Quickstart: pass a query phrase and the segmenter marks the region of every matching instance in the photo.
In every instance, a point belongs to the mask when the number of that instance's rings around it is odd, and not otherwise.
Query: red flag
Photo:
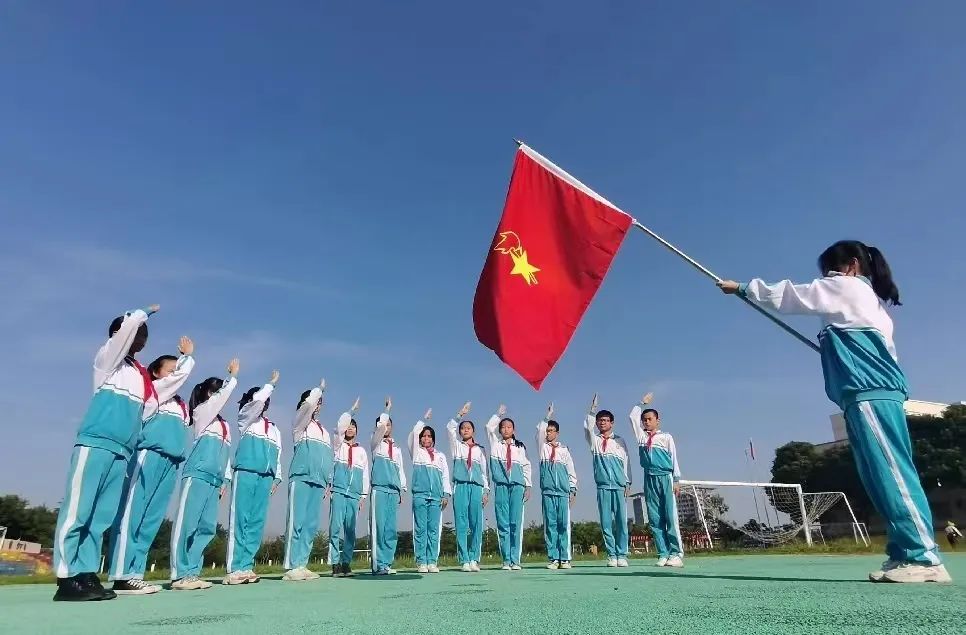
[[[632,222],[630,217],[529,147],[521,145],[517,153],[503,214],[481,274],[474,300],[473,317],[477,338],[535,388],[539,388],[563,353],[608,270]]]

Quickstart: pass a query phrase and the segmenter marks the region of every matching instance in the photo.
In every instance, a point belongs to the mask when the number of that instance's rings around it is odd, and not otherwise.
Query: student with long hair
[[[429,424],[433,409],[429,409],[408,435],[407,442],[413,466],[411,483],[413,514],[413,539],[416,564],[418,573],[439,573],[438,564],[442,526],[441,515],[452,494],[448,464],[444,454],[436,450],[435,430]]]
[[[467,401],[454,418],[448,422],[447,429],[450,445],[453,469],[452,477],[454,486],[453,499],[454,521],[457,545],[457,556],[464,572],[480,572],[479,562],[481,558],[483,523],[483,508],[486,504],[489,494],[489,486],[485,454],[474,439],[475,427],[472,421],[464,418],[470,410],[471,403]]]
[[[212,583],[199,578],[203,565],[204,551],[216,533],[220,498],[224,496],[232,475],[230,463],[231,435],[230,426],[220,413],[227,403],[237,384],[236,376],[240,365],[237,358],[228,363],[227,378],[210,377],[193,387],[188,404],[189,424],[194,429],[194,442],[182,469],[180,496],[171,535],[170,572],[173,590],[198,590],[210,588]]]
[[[861,480],[878,513],[885,518],[888,538],[886,563],[868,576],[875,582],[948,582],[952,580],[941,561],[934,536],[931,511],[916,469],[903,405],[909,393],[905,375],[899,365],[893,337],[893,323],[885,305],[900,306],[899,293],[890,268],[880,250],[855,240],[842,240],[825,249],[817,259],[821,277],[807,284],[794,284],[787,280],[771,285],[757,278],[742,284],[729,280],[717,283],[725,294],[738,294],[757,305],[786,314],[816,315],[824,324],[819,339],[826,395],[844,411],[849,440]]]
[[[301,394],[293,426],[294,449],[289,472],[289,489],[286,532],[286,548],[283,566],[287,569],[282,580],[291,581],[302,581],[316,579],[320,576],[307,567],[313,544],[319,526],[323,499],[329,493],[332,479],[333,455],[331,436],[317,418],[323,403],[325,384],[324,378],[318,386]]]
[[[485,424],[490,446],[490,474],[494,489],[494,506],[499,546],[503,561],[502,570],[521,570],[523,530],[525,514],[525,504],[529,499],[531,491],[532,470],[530,462],[526,455],[526,446],[515,437],[515,424],[512,418],[506,417],[507,407],[501,404],[496,414]]]
[[[114,581],[112,590],[118,594],[141,595],[155,593],[162,587],[144,582],[148,552],[166,513],[176,484],[178,467],[185,459],[187,448],[188,405],[177,393],[186,381],[194,365],[193,353],[194,345],[188,337],[182,337],[179,344],[180,357],[162,355],[147,366],[160,405],[157,413],[145,422],[136,444],[136,452],[128,467],[127,484],[112,532],[109,572],[110,580]]]

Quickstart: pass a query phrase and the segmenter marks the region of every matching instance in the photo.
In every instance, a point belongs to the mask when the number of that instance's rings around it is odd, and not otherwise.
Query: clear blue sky
[[[475,341],[471,320],[472,295],[504,198],[517,136],[726,277],[812,278],[817,254],[834,240],[853,236],[881,247],[893,266],[906,305],[894,312],[901,360],[918,399],[950,402],[965,398],[963,320],[966,134],[965,7],[959,2],[780,5],[768,3],[590,4],[569,1],[481,4],[362,2],[336,8],[332,3],[206,3],[181,6],[7,2],[0,11],[0,286],[6,363],[0,367],[0,489],[53,505],[61,498],[72,439],[89,397],[92,359],[111,318],[128,308],[160,302],[143,360],[174,351],[179,334],[197,340],[197,380],[222,371],[231,355],[242,358],[241,385],[261,384],[276,366],[283,376],[270,412],[287,433],[298,395],[324,375],[329,382],[328,424],[361,393],[365,424],[375,420],[384,394],[393,394],[400,428],[432,406],[440,424],[468,398],[479,422],[506,401],[526,441],[549,399],[554,401],[584,485],[576,515],[594,516],[589,456],[578,431],[582,415],[595,389],[628,436],[626,412],[645,389],[655,390],[665,429],[676,436],[686,479],[748,479],[743,450],[753,436],[760,456],[755,477],[767,478],[772,450],[790,440],[830,440],[829,413],[817,356],[736,302],[640,233],[630,234],[568,351],[539,394]],[[282,531],[284,499],[273,501],[270,532]],[[795,323],[813,335],[819,326],[809,320]]]

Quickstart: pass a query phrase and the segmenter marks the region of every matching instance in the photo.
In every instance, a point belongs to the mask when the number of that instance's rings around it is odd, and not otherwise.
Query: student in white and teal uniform
[[[322,503],[331,486],[333,465],[333,453],[331,436],[318,419],[325,388],[324,378],[318,387],[303,392],[298,405],[293,427],[294,449],[289,471],[289,489],[286,530],[286,548],[283,566],[287,569],[282,580],[291,581],[302,581],[316,579],[320,576],[307,567],[313,544],[320,522]]]
[[[463,419],[469,411],[470,403],[466,402],[455,418],[448,421],[447,428],[452,457],[453,499],[454,522],[457,545],[457,556],[464,572],[480,572],[479,562],[481,558],[483,523],[483,508],[487,502],[489,494],[489,485],[487,473],[487,461],[483,450],[474,439],[475,427],[472,421]]]
[[[630,495],[631,476],[628,451],[624,440],[613,432],[614,424],[614,414],[607,410],[598,410],[598,397],[595,393],[588,415],[585,420],[585,436],[592,451],[594,477],[597,488],[597,499],[605,550],[607,554],[607,567],[628,567],[628,531],[625,499]]]
[[[769,285],[758,278],[742,284],[729,280],[717,283],[724,293],[740,295],[757,306],[787,314],[815,315],[823,321],[819,341],[827,396],[844,411],[849,440],[861,480],[878,513],[885,518],[888,538],[886,563],[868,576],[874,582],[924,583],[952,581],[942,562],[935,539],[931,510],[917,473],[903,404],[909,393],[906,378],[897,360],[892,321],[885,305],[900,306],[899,294],[889,266],[880,250],[851,239],[830,245],[817,259],[821,277],[807,284],[794,284],[788,280]]]
[[[506,416],[506,407],[501,405],[496,413],[488,421],[486,427],[490,448],[490,474],[494,490],[494,505],[499,547],[503,561],[502,570],[521,571],[523,531],[525,519],[525,503],[529,500],[532,482],[532,468],[526,453],[526,446],[515,437],[515,421]]]
[[[554,410],[551,402],[545,417],[537,425],[536,441],[539,454],[539,468],[545,544],[549,561],[547,569],[570,569],[572,557],[570,508],[575,500],[578,484],[576,472],[572,456],[568,448],[559,441],[559,423],[552,419]]]
[[[119,508],[128,465],[135,448],[142,423],[154,415],[159,406],[151,375],[134,357],[145,347],[148,337],[147,318],[160,308],[156,305],[143,310],[134,310],[114,319],[108,328],[108,339],[94,357],[93,397],[76,436],[68,472],[66,492],[59,510],[53,546],[53,562],[57,583],[54,601],[84,601],[113,599],[117,594],[103,588],[97,576],[100,565],[103,534],[110,528]]]
[[[683,567],[683,547],[680,531],[676,496],[679,490],[680,471],[673,437],[660,429],[660,416],[657,410],[646,407],[653,397],[648,393],[630,412],[631,427],[638,443],[639,457],[642,468],[649,527],[654,540],[658,557],[657,566]]]
[[[407,485],[401,450],[392,437],[392,420],[389,414],[392,406],[391,398],[387,398],[384,411],[377,419],[370,445],[371,455],[371,494],[369,498],[369,510],[371,554],[371,566],[373,575],[393,575],[397,572],[392,567],[397,545],[397,513],[403,494],[407,489]]]
[[[329,530],[329,563],[332,567],[332,577],[346,577],[353,576],[351,565],[355,548],[357,516],[370,492],[369,465],[367,452],[357,441],[358,431],[357,424],[353,416],[360,406],[358,397],[351,410],[341,415],[337,425],[334,447],[334,461]]]
[[[209,589],[213,584],[200,578],[205,550],[216,533],[220,499],[224,496],[232,475],[230,463],[231,437],[230,425],[220,414],[237,385],[236,376],[239,369],[239,361],[234,359],[229,363],[227,379],[211,377],[193,387],[188,406],[189,425],[194,431],[194,442],[182,469],[180,494],[171,536],[170,563],[171,589],[182,591]]]
[[[438,563],[442,525],[441,518],[442,510],[446,508],[452,494],[448,464],[444,454],[436,450],[435,430],[428,425],[432,415],[432,410],[428,409],[422,420],[418,421],[407,437],[407,444],[413,465],[411,484],[413,512],[413,536],[415,557],[418,573],[439,573]]]
[[[148,553],[168,508],[176,484],[178,468],[186,456],[188,444],[187,427],[189,423],[188,404],[177,394],[187,379],[194,365],[192,340],[182,336],[179,347],[180,357],[163,354],[146,367],[152,379],[159,404],[158,412],[145,422],[137,442],[136,453],[129,463],[126,488],[112,531],[109,571],[109,579],[114,581],[113,590],[116,594],[141,595],[155,593],[162,589],[159,585],[149,584],[144,581]]]
[[[222,584],[231,585],[256,583],[261,579],[253,572],[256,553],[260,547],[270,499],[281,481],[281,435],[277,426],[265,416],[270,403],[270,398],[279,379],[279,373],[276,369],[266,385],[249,389],[239,401],[239,429],[242,434],[234,457],[232,491],[229,518],[227,560],[227,573]]]

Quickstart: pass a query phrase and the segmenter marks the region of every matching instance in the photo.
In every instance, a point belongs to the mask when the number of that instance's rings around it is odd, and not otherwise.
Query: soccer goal
[[[714,549],[715,543],[737,546],[772,546],[789,542],[800,534],[808,545],[813,545],[813,535],[824,541],[833,524],[823,524],[820,518],[835,506],[842,507],[844,517],[850,520],[856,540],[869,544],[864,525],[857,522],[846,497],[842,492],[804,493],[798,484],[682,480],[677,501],[679,520],[682,530],[703,531],[707,545]]]

